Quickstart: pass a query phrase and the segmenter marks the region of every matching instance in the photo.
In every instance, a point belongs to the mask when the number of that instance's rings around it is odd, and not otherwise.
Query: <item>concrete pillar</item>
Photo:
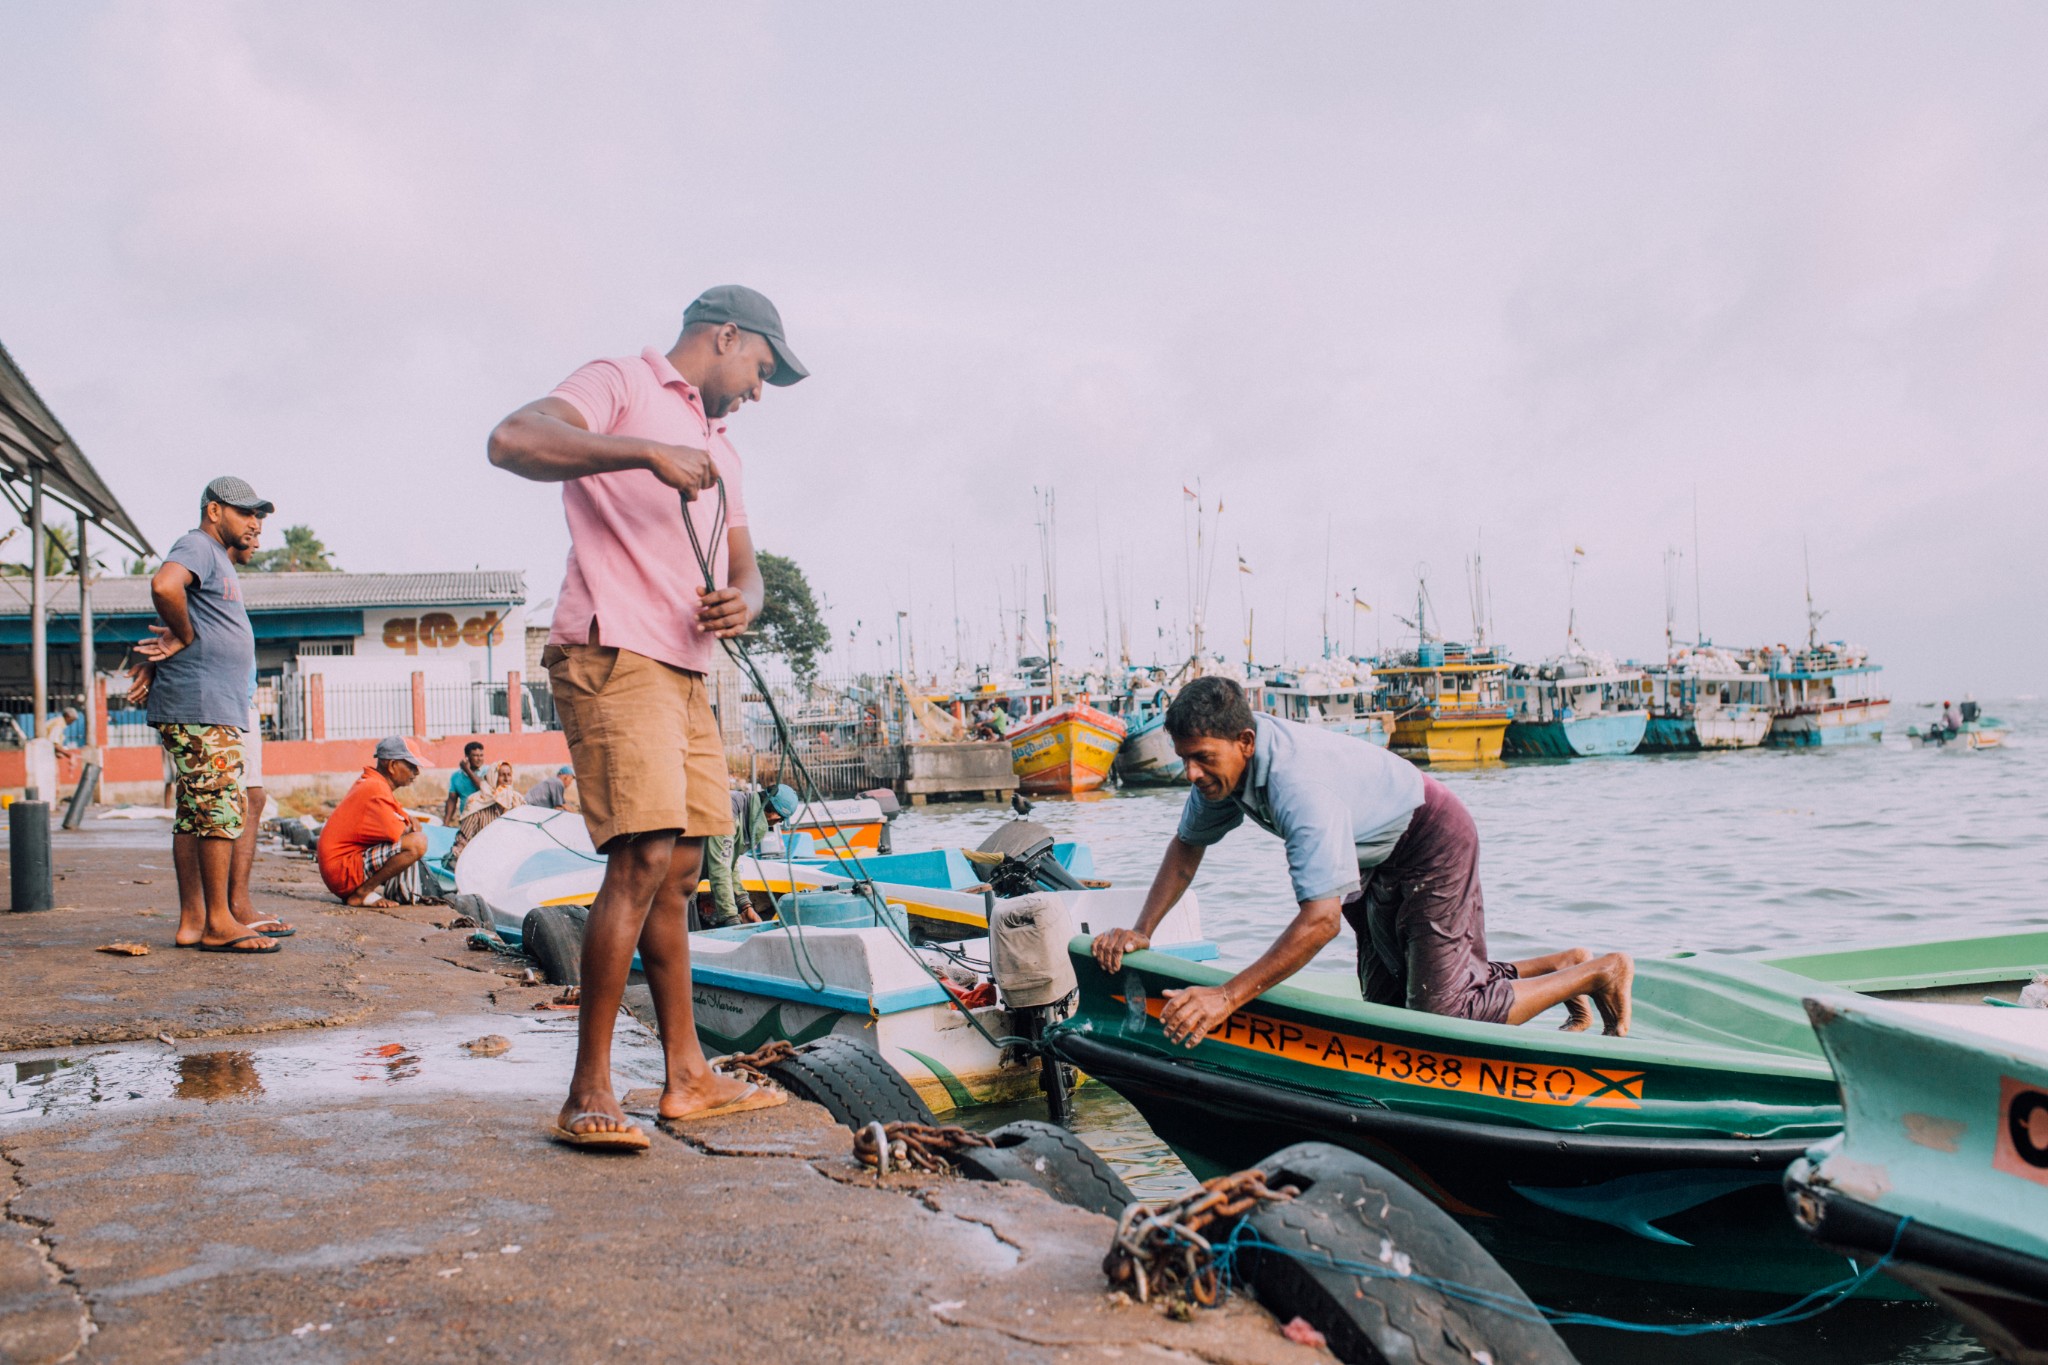
[[[94,741],[103,747],[110,742],[109,701],[106,680],[95,673],[91,683],[92,690],[89,702],[91,734]]]
[[[47,588],[45,568],[45,530],[43,496],[43,473],[39,466],[33,471],[30,516],[31,607],[32,739],[41,736],[48,708],[47,642]],[[55,791],[40,793],[45,801],[54,800]]]
[[[102,703],[96,703],[94,697],[97,674],[95,659],[94,626],[91,601],[88,544],[88,518],[81,512],[77,520],[77,540],[74,566],[78,581],[80,618],[79,623],[81,670],[81,710],[85,725],[84,747],[89,761],[99,761],[98,748],[106,742]]]
[[[508,727],[509,734],[523,734],[523,689],[522,674],[516,670],[510,670],[506,676]]]
[[[423,671],[414,671],[411,675],[411,709],[412,723],[410,732],[413,737],[424,738],[427,732],[427,715],[425,677]]]
[[[307,738],[314,740],[324,740],[326,736],[326,723],[324,701],[324,674],[315,673],[304,676],[305,692]]]

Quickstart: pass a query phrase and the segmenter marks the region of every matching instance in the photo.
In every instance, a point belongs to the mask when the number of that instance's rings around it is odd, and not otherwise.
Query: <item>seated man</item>
[[[318,863],[327,888],[351,906],[376,906],[388,903],[413,904],[424,898],[418,865],[428,846],[415,818],[401,807],[394,794],[417,779],[425,763],[401,737],[390,737],[377,742],[373,766],[366,768],[323,826],[318,842]]]
[[[1194,786],[1135,927],[1097,935],[1092,952],[1105,971],[1118,971],[1124,952],[1150,946],[1149,936],[1191,883],[1207,847],[1241,824],[1245,816],[1284,839],[1298,914],[1270,949],[1223,985],[1170,991],[1161,1022],[1169,1039],[1193,1047],[1247,1003],[1305,966],[1348,920],[1358,937],[1359,976],[1366,1001],[1482,1021],[1519,1024],[1560,1003],[1572,1014],[1565,1029],[1584,1029],[1591,1022],[1578,997],[1591,995],[1612,1035],[1627,1033],[1632,962],[1619,952],[1596,958],[1581,947],[1519,963],[1488,961],[1475,829],[1469,813],[1450,791],[1403,759],[1360,739],[1252,712],[1238,683],[1205,676],[1188,684],[1167,710],[1165,726]]]
[[[558,769],[555,775],[544,779],[529,789],[525,795],[525,804],[550,809],[574,809],[571,798],[575,778],[573,768],[566,765]]]

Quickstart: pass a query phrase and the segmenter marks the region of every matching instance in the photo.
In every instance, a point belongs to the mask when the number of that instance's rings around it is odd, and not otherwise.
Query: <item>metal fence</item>
[[[897,764],[902,720],[899,706],[892,698],[893,683],[872,675],[848,675],[802,681],[781,668],[763,667],[770,693],[789,729],[792,748],[823,797],[840,799],[891,781]],[[796,773],[785,773],[768,700],[747,680],[742,686],[738,753],[728,730],[728,760],[755,782],[787,781],[797,786]]]

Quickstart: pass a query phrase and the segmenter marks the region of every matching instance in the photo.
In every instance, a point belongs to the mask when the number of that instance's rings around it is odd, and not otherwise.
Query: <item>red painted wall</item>
[[[472,740],[484,742],[492,761],[510,761],[517,765],[562,765],[570,761],[565,738],[560,731],[530,731],[518,734],[453,735],[434,740],[412,739],[413,745],[427,757],[433,769],[452,769],[460,765],[463,748]],[[263,760],[266,777],[323,776],[351,779],[371,763],[376,739],[265,742]],[[161,750],[155,746],[111,748],[104,751],[103,783],[161,783]],[[20,749],[0,750],[0,788],[22,789],[25,785],[25,756]],[[59,784],[71,787],[79,779],[80,761],[75,757],[59,761]]]

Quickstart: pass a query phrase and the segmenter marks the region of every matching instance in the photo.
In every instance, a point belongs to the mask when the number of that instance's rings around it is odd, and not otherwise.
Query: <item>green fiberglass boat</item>
[[[1842,1086],[1846,1129],[1791,1165],[1784,1184],[1796,1219],[1819,1243],[1867,1261],[1889,1256],[1888,1271],[1953,1312],[2003,1359],[2048,1363],[2048,1010],[1988,1008],[1956,1004],[1895,1004],[1831,994],[1808,1000],[1808,1011]]]
[[[1843,1125],[1837,1085],[1801,1003],[1817,986],[1926,999],[2014,996],[2033,969],[2048,961],[2048,930],[1992,937],[1773,959],[1704,953],[1637,961],[1632,1032],[1625,1038],[1479,1023],[1364,1003],[1350,975],[1303,973],[1265,995],[1193,1050],[1169,1046],[1157,1022],[1166,989],[1225,981],[1228,972],[1149,951],[1130,954],[1115,977],[1098,969],[1081,937],[1069,944],[1081,985],[1078,1013],[1047,1039],[1058,1055],[1123,1094],[1200,1178],[1245,1167],[1293,1142],[1317,1139],[1349,1147],[1397,1171],[1451,1212],[1498,1258],[1640,1280],[1799,1294],[1842,1279],[1843,1261],[1811,1245],[1786,1217],[1779,1185],[1786,1166]],[[1907,1292],[1880,1279],[1875,1292]]]

